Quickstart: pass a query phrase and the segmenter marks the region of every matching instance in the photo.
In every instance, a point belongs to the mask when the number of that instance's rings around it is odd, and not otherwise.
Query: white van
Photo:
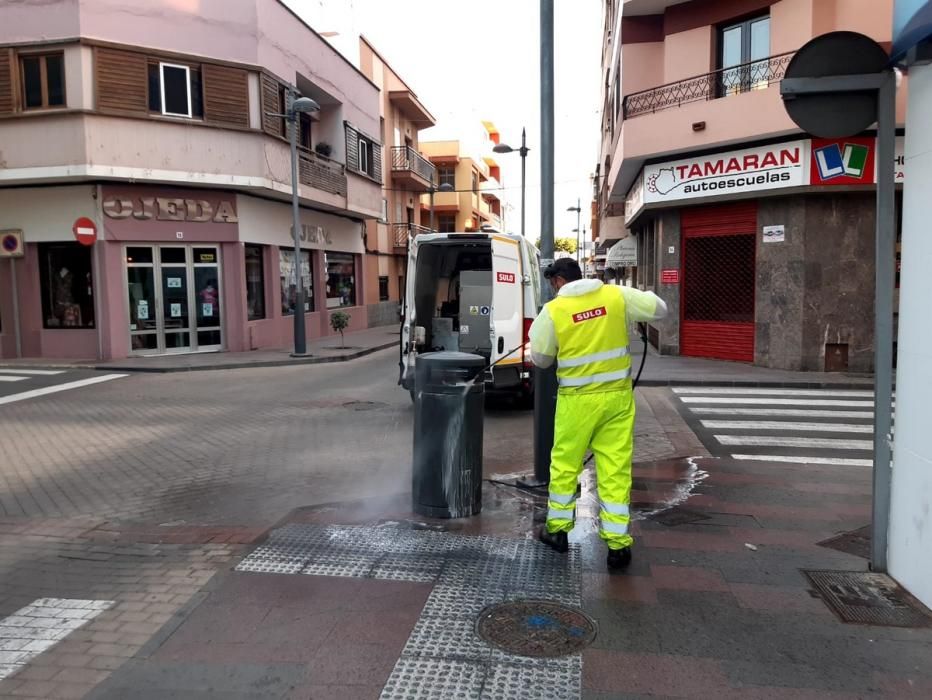
[[[540,257],[537,248],[519,235],[483,231],[474,233],[436,233],[419,235],[411,241],[408,258],[400,353],[400,384],[414,395],[415,359],[421,353],[444,350],[478,354],[497,364],[486,375],[486,391],[511,394],[522,400],[529,400],[533,393],[530,352],[527,346],[530,326],[540,309]]]

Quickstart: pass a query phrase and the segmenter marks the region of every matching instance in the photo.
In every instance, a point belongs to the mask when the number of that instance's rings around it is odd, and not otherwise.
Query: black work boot
[[[622,570],[627,568],[631,562],[632,555],[630,546],[619,549],[609,549],[607,559],[607,565],[610,570]]]
[[[545,524],[539,529],[538,539],[543,543],[560,553],[566,553],[568,550],[568,537],[566,532],[549,533]]]

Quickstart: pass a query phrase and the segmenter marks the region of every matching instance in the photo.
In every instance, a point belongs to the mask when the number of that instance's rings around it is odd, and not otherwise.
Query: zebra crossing
[[[874,398],[873,390],[851,389],[762,388],[731,387],[672,387],[673,393],[680,403],[686,419],[709,450],[716,455],[751,461],[867,467],[872,467]]]
[[[55,393],[84,387],[128,376],[124,374],[101,374],[92,370],[40,369],[27,369],[0,367],[0,407],[6,405]]]

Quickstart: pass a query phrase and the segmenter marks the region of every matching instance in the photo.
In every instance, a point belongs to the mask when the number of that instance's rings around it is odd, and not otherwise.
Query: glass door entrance
[[[178,353],[221,350],[223,346],[221,315],[219,249],[215,246],[127,246],[126,252],[127,286],[129,309],[131,352],[135,354]]]

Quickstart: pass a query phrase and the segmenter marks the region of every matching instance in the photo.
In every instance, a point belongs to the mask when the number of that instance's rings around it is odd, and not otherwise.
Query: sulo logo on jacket
[[[578,323],[597,318],[603,317],[607,315],[607,311],[605,307],[597,308],[577,313],[573,315],[573,319],[574,323]]]
[[[498,282],[514,284],[516,280],[516,277],[514,273],[504,272],[497,272],[497,280]]]

